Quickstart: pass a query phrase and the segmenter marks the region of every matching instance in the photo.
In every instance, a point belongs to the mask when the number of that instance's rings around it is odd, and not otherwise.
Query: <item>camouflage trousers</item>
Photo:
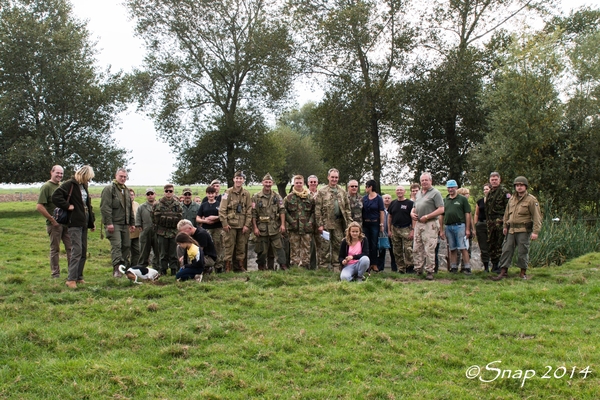
[[[216,228],[214,229],[207,229],[213,240],[217,254],[217,259],[215,263],[215,267],[218,271],[224,267],[224,253],[223,238],[222,234],[223,228]]]
[[[425,223],[417,222],[415,228],[414,234],[413,251],[414,266],[415,272],[419,274],[424,264],[426,273],[434,273],[435,267],[435,250],[437,246],[440,227],[438,219],[436,218]]]
[[[310,251],[311,247],[311,234],[300,234],[296,232],[289,232],[290,256],[290,264],[293,265],[301,266],[308,269],[310,268],[310,257],[311,255]]]
[[[231,228],[228,233],[223,229],[221,233],[224,249],[224,262],[233,261],[234,249],[236,253],[235,255],[237,260],[241,261],[245,260],[246,256],[246,247],[248,240],[250,231],[244,235],[242,228]]]
[[[490,261],[494,264],[498,263],[502,254],[502,248],[504,240],[503,227],[503,222],[500,218],[495,220],[487,220],[487,236],[489,257]]]
[[[334,229],[325,229],[330,235],[330,241],[322,240],[320,249],[319,254],[319,268],[326,268],[330,265],[338,268],[340,267],[339,260],[339,254],[341,243],[344,237],[345,233],[342,227],[339,223],[339,227]]]
[[[392,234],[391,238],[397,267],[399,272],[406,272],[406,267],[413,265],[413,239],[408,238],[411,231],[411,227],[399,228],[392,225]]]
[[[269,248],[271,247],[274,255],[276,255],[279,266],[287,264],[285,254],[282,243],[282,238],[280,233],[273,235],[257,236],[255,240],[255,250],[257,254],[257,261],[256,261],[258,265],[266,265],[267,261],[267,257],[269,252]]]

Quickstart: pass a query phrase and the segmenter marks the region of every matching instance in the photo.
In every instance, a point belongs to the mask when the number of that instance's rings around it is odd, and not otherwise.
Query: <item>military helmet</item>
[[[529,184],[528,183],[527,177],[526,179],[524,176],[519,176],[514,180],[513,185],[515,185],[518,183],[525,185],[528,189]]]

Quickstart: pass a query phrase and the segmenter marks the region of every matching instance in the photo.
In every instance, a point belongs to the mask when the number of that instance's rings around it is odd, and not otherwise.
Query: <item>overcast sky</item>
[[[75,16],[87,22],[92,39],[97,42],[98,60],[100,68],[105,68],[110,65],[113,72],[120,70],[130,72],[132,68],[141,66],[144,54],[141,40],[134,36],[133,22],[128,20],[126,10],[122,0],[104,0],[100,1],[86,0],[71,0]],[[152,121],[143,115],[135,112],[133,107],[121,116],[121,126],[114,136],[119,146],[127,149],[132,161],[129,166],[131,170],[128,183],[132,185],[152,185],[157,186],[166,183],[173,172],[176,161],[168,145],[158,139]],[[565,9],[584,4],[599,6],[600,1],[563,0],[562,4]],[[310,90],[304,90],[298,103],[302,104],[309,100],[320,100],[320,94],[311,95]]]

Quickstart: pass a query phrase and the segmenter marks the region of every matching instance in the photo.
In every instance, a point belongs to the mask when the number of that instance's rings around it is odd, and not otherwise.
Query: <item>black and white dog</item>
[[[128,279],[134,283],[141,284],[141,282],[138,282],[138,278],[142,280],[148,280],[153,281],[157,280],[160,276],[159,272],[152,268],[141,266],[133,266],[129,268],[123,265],[119,265],[119,270],[122,274],[126,275]]]

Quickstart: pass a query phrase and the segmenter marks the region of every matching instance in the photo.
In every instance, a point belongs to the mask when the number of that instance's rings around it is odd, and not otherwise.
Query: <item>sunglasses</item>
[[[149,192],[145,194],[147,195],[147,196],[156,194],[153,192]]]
[[[173,193],[173,190],[165,190],[165,193]]]
[[[357,188],[359,186],[355,185],[352,185],[348,187],[354,188]]]
[[[193,195],[190,193],[184,193],[183,195],[187,197],[189,197]]]

